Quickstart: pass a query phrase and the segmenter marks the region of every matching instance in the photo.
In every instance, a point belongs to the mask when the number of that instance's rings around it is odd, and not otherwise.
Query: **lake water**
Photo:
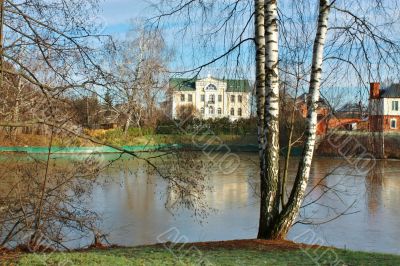
[[[213,188],[206,192],[205,200],[209,206],[207,217],[201,219],[194,217],[192,210],[178,209],[172,212],[164,206],[168,199],[173,199],[175,194],[168,192],[166,183],[158,176],[148,174],[144,163],[131,158],[122,158],[114,163],[98,177],[99,183],[88,197],[88,203],[90,208],[100,213],[103,219],[101,228],[110,243],[129,246],[152,244],[167,240],[185,242],[242,239],[255,238],[257,234],[259,205],[257,193],[259,184],[257,154],[251,153],[237,153],[239,160],[233,165],[224,165],[233,168],[223,171],[216,165],[207,164],[208,156],[200,154],[209,175],[209,185]],[[312,168],[307,197],[299,219],[300,223],[296,224],[289,234],[289,239],[299,242],[332,246],[356,250],[371,251],[400,254],[400,161],[377,161],[374,170],[366,173],[355,170],[351,162],[339,159],[327,158],[315,158]],[[69,244],[84,246],[92,241],[92,238]],[[290,178],[295,175],[297,164],[294,160],[290,168]],[[105,162],[116,158],[115,154],[101,156]],[[63,164],[70,165],[70,159],[63,158]],[[289,187],[293,180],[289,178]]]
[[[123,160],[103,174],[103,179],[107,181],[104,185],[95,189],[91,201],[91,206],[104,217],[102,230],[108,234],[108,239],[111,243],[130,246],[156,243],[160,240],[199,241],[226,240],[255,238],[257,233],[259,205],[256,191],[258,185],[257,154],[241,153],[237,169],[231,174],[222,174],[215,165],[210,172],[210,183],[213,189],[206,194],[206,201],[213,210],[209,212],[207,218],[199,220],[193,217],[192,211],[182,209],[172,213],[164,207],[168,196],[164,182],[158,178],[148,178],[146,171],[140,171],[141,165],[129,160]],[[289,235],[289,239],[316,244],[327,245],[355,250],[384,252],[400,254],[400,161],[379,161],[374,171],[367,173],[360,173],[354,170],[351,164],[344,160],[328,158],[316,158],[313,164],[309,189],[318,185],[309,195],[301,212],[300,223],[295,225]],[[290,174],[294,176],[296,163],[291,163]],[[316,200],[314,204],[307,204]]]

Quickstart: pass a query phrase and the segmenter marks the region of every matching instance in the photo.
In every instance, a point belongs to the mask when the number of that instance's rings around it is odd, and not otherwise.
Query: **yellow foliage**
[[[86,134],[92,137],[96,138],[100,138],[104,136],[108,130],[102,129],[97,129],[93,130],[89,129],[85,129],[85,134]]]

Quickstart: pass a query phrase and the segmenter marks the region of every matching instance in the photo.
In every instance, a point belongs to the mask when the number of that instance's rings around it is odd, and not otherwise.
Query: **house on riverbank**
[[[194,79],[174,78],[169,80],[169,86],[172,92],[172,118],[178,118],[180,108],[188,107],[193,108],[195,116],[205,119],[227,117],[233,121],[242,118],[246,119],[250,117],[250,112],[251,88],[248,80],[226,79],[218,79],[210,76],[203,79]]]
[[[380,83],[371,83],[370,86],[369,114],[369,130],[372,132],[400,132],[400,124],[399,126],[400,118],[400,84],[393,84],[386,88],[381,89]]]

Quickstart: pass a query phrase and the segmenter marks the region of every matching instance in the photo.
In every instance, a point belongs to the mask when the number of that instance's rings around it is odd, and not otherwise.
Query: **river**
[[[91,199],[91,206],[102,214],[103,220],[102,230],[108,234],[108,239],[111,243],[130,246],[156,243],[158,240],[201,241],[245,239],[256,237],[257,231],[259,206],[257,192],[258,180],[257,155],[250,153],[239,154],[240,162],[232,174],[223,174],[214,166],[210,172],[210,184],[213,188],[206,193],[206,200],[210,208],[207,218],[197,219],[190,210],[181,209],[171,212],[165,208],[166,194],[166,187],[163,181],[158,178],[149,178],[144,171],[140,171],[141,166],[129,160],[124,160],[104,173],[102,178],[108,181],[95,189]],[[305,202],[306,207],[301,210],[301,223],[297,223],[290,232],[289,239],[308,243],[326,245],[355,250],[383,252],[400,254],[400,161],[378,161],[374,170],[368,173],[361,173],[353,169],[352,164],[342,159],[322,158],[315,158],[312,168],[309,190],[319,184],[308,196]],[[294,176],[296,163],[292,162],[289,176]]]
[[[223,171],[215,164],[209,164],[210,155],[200,154],[208,175],[208,185],[212,188],[205,193],[205,201],[208,205],[206,217],[195,217],[192,210],[182,209],[171,210],[165,207],[166,200],[174,198],[167,190],[167,183],[157,175],[150,175],[146,170],[145,163],[129,157],[124,157],[116,161],[97,177],[98,183],[87,197],[86,206],[98,212],[102,216],[101,228],[110,243],[120,245],[131,246],[151,244],[166,240],[184,242],[242,239],[255,238],[257,234],[259,205],[259,198],[257,194],[259,184],[257,154],[253,153],[238,153],[238,161]],[[400,161],[376,161],[373,171],[361,172],[354,169],[352,162],[343,159],[325,158],[314,158],[307,196],[298,222],[290,232],[288,238],[298,242],[332,246],[354,250],[382,252],[400,254]],[[292,184],[297,165],[293,160],[290,164],[288,186]],[[87,245],[93,237],[69,243],[75,247]],[[108,162],[116,158],[116,155],[103,155],[101,160]],[[64,164],[74,166],[69,159],[60,157]],[[13,155],[7,155],[8,160]]]

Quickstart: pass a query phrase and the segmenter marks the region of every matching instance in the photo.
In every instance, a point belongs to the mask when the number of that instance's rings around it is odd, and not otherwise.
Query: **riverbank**
[[[65,136],[57,135],[53,137],[53,146],[64,147],[69,147],[73,146],[78,147],[96,147],[101,146],[89,139],[94,139],[99,143],[107,143],[116,146],[137,146],[167,144],[174,144],[178,143],[182,144],[205,143],[217,145],[222,143],[229,144],[252,144],[257,145],[257,136],[253,135],[213,134],[155,134],[143,132],[143,134],[139,134],[136,132],[131,132],[125,133],[117,129],[111,130],[101,130],[85,131],[81,137],[73,136]],[[50,137],[45,135],[19,134],[13,137],[7,136],[4,132],[0,132],[0,146],[5,147],[22,147],[26,146],[43,147],[48,147]]]
[[[400,134],[395,132],[379,133],[342,131],[344,132],[336,132],[328,134],[319,140],[316,155],[330,157],[344,157],[349,158],[354,157],[358,157],[370,159],[372,158],[381,159],[400,159]]]
[[[88,139],[68,136],[62,138],[59,136],[54,137],[51,153],[60,154],[79,154],[102,153],[120,153],[121,149],[130,152],[149,152],[175,149],[195,151],[238,152],[258,152],[257,136],[253,135],[218,135],[206,134],[202,135],[182,134],[150,134],[138,135],[137,132],[129,132],[125,134],[121,130],[116,129],[112,130],[98,130],[86,132]],[[373,157],[379,159],[400,159],[400,134],[395,133],[375,134],[367,132],[358,132],[345,131],[331,133],[319,138],[317,142],[316,156],[345,158],[356,157]],[[44,154],[48,154],[48,137],[44,136],[21,134],[17,135],[15,141],[9,138],[0,134],[0,153],[13,153]],[[297,156],[301,155],[302,151],[301,144],[292,148],[292,155]],[[106,143],[110,146],[105,145],[101,145],[98,143]],[[112,148],[111,146],[118,147],[118,149]],[[96,142],[90,141],[95,138]],[[284,149],[281,154],[285,154]]]
[[[18,265],[175,265],[179,263],[183,265],[328,265],[400,265],[400,256],[384,254],[351,251],[326,247],[299,244],[288,241],[244,240],[207,242],[188,244],[174,244],[170,243],[139,247],[125,248],[121,247],[79,250],[70,252],[52,252],[37,254],[15,253],[4,253],[0,260],[5,265],[11,264]]]

